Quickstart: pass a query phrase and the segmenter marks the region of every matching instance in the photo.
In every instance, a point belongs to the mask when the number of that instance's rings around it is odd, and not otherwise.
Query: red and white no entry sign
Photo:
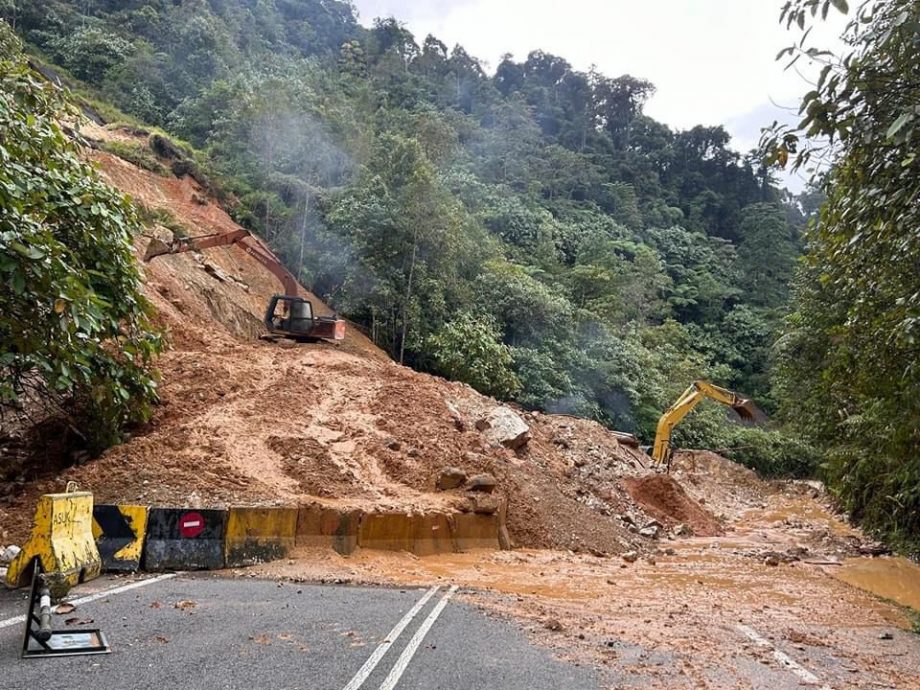
[[[180,517],[179,524],[179,530],[181,535],[186,538],[195,538],[205,529],[205,522],[203,516],[197,512],[189,512]]]

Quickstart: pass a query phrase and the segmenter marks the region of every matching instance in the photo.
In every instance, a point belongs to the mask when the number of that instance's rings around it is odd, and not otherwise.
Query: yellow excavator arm
[[[714,385],[708,382],[700,380],[690,385],[678,399],[659,419],[652,455],[655,465],[659,467],[664,464],[670,467],[671,452],[671,435],[674,427],[706,397],[731,407],[744,421],[754,421],[756,409],[751,400],[743,397],[732,391]]]

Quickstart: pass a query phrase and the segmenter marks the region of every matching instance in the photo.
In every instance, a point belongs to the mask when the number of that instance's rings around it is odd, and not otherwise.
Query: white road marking
[[[167,573],[153,578],[140,580],[124,585],[116,587],[79,598],[69,600],[65,599],[66,602],[75,606],[85,604],[105,597],[114,595],[152,584],[175,577],[179,573]],[[0,622],[0,629],[24,622],[27,617],[24,615],[20,615],[1,621]]]
[[[784,653],[773,647],[770,641],[763,637],[753,629],[740,623],[736,628],[747,637],[760,646],[771,649],[773,657],[778,661],[780,665],[793,673],[805,683],[811,685],[820,685],[819,690],[832,690],[829,686],[821,684],[820,679],[811,672],[800,665],[790,657]]]
[[[445,594],[416,632],[382,684],[379,690],[393,690],[408,666],[425,637],[438,618],[453,594],[457,591],[458,587],[454,584]]]
[[[393,628],[386,637],[378,646],[360,669],[343,690],[356,690],[361,687],[387,652],[418,613],[438,590],[437,585],[430,588]]]

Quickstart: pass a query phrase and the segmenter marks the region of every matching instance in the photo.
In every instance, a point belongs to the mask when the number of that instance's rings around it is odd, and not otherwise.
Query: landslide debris
[[[137,502],[167,506],[187,504],[192,496],[204,505],[288,505],[312,502],[338,507],[381,510],[493,512],[506,505],[509,534],[514,545],[613,554],[648,546],[637,528],[655,517],[663,523],[688,522],[706,532],[705,509],[693,511],[692,498],[683,496],[677,517],[665,513],[674,506],[636,501],[625,478],[646,476],[648,457],[602,426],[585,420],[528,412],[499,404],[464,385],[421,374],[395,364],[353,325],[341,345],[259,341],[264,305],[281,288],[273,276],[239,247],[224,247],[202,253],[164,256],[144,265],[147,294],[169,336],[171,348],[160,360],[162,402],[150,424],[97,460],[32,483],[0,502],[0,523],[13,541],[25,537],[36,497],[72,480],[95,493],[98,502]],[[152,220],[149,235],[136,240],[139,256],[153,237],[169,241],[177,231],[195,236],[238,229],[198,179],[183,169],[146,170],[100,149],[91,154],[107,181],[133,197]],[[144,133],[91,126],[91,138],[137,144]],[[475,480],[472,487],[445,479],[444,467]],[[332,313],[316,296],[304,291],[320,315]],[[172,154],[159,146],[159,155]]]

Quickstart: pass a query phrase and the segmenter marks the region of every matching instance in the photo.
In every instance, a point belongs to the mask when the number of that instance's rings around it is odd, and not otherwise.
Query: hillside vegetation
[[[359,26],[350,7],[344,3],[289,0],[282,2],[50,2],[48,7],[7,10],[6,17],[40,54],[140,121],[159,126],[206,153],[210,166],[237,199],[236,218],[262,235],[317,294],[323,295],[399,361],[470,383],[484,392],[537,408],[587,416],[651,439],[657,416],[693,378],[706,377],[747,392],[772,411],[767,357],[799,249],[800,215],[786,205],[762,165],[733,151],[723,128],[701,127],[677,133],[641,112],[655,86],[639,78],[578,72],[560,57],[536,51],[520,62],[508,56],[491,76],[460,46],[450,49],[432,36],[419,42],[395,20],[380,21],[369,31]],[[722,409],[697,414],[680,430],[684,444],[756,446],[725,424]],[[770,454],[790,463],[768,469],[799,470],[791,454]]]
[[[917,91],[908,54],[917,23],[913,3],[895,2],[897,13],[872,11],[853,29],[852,44],[883,65],[881,72],[859,73],[870,59],[837,64],[803,106],[806,117],[800,136],[841,136],[843,162],[825,185],[796,200],[779,191],[759,155],[738,154],[721,126],[675,131],[642,112],[655,87],[638,76],[576,71],[564,58],[536,50],[525,58],[506,56],[492,73],[460,46],[448,47],[434,37],[414,37],[394,18],[361,27],[350,4],[328,0],[66,1],[24,3],[7,0],[0,13],[26,41],[39,61],[56,66],[103,113],[123,112],[133,123],[156,126],[195,149],[237,220],[262,235],[311,290],[325,298],[400,362],[469,383],[485,393],[537,409],[581,415],[651,440],[658,416],[693,378],[706,378],[744,392],[789,424],[780,432],[729,425],[721,408],[702,407],[677,430],[676,444],[722,449],[765,472],[809,475],[819,466],[813,447],[829,452],[829,475],[856,514],[906,537],[917,532],[916,398],[917,248],[892,228],[867,236],[864,226],[911,228],[917,193],[910,185],[913,108]],[[862,183],[875,165],[871,133],[891,151],[890,185],[870,194]],[[793,26],[846,2],[803,0],[786,8]],[[781,164],[803,149],[794,133],[778,132],[771,148]],[[897,108],[877,107],[877,97],[894,81],[899,82]],[[820,224],[806,235],[803,230],[829,189]],[[807,248],[808,254],[790,292],[798,257]],[[881,265],[880,281],[865,280]],[[896,215],[875,217],[881,205]]]

